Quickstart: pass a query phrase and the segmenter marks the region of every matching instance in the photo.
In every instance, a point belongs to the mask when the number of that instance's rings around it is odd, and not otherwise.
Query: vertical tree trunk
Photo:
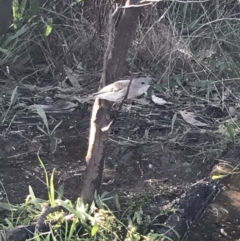
[[[0,0],[0,35],[5,34],[7,31],[11,23],[12,17],[12,0]]]
[[[96,100],[93,107],[91,120],[90,127],[89,144],[86,159],[86,167],[84,175],[83,187],[82,189],[81,196],[85,204],[92,202],[94,196],[94,192],[99,190],[101,186],[105,155],[105,151],[107,143],[109,131],[108,127],[111,121],[110,118],[110,113],[111,105],[106,101],[100,100]],[[133,8],[126,8],[122,10],[123,12],[121,19],[115,32],[115,37],[113,41],[113,47],[106,64],[106,84],[110,84],[112,82],[117,80],[122,74],[123,67],[128,49],[131,43],[132,38],[136,27],[138,18],[140,11],[140,7],[135,7]],[[125,6],[133,5],[139,2],[141,0],[127,0]]]

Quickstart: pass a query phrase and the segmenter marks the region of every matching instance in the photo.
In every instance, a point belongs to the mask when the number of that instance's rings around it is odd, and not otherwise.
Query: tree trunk
[[[0,36],[6,33],[11,23],[12,17],[12,0],[0,0]]]
[[[105,128],[110,126],[110,112],[111,106],[109,102],[101,100],[96,100],[94,104],[92,114],[90,126],[89,144],[86,159],[86,167],[84,177],[83,186],[81,194],[84,203],[91,203],[93,199],[95,191],[99,191],[101,185],[104,165],[105,153],[109,132],[109,128]],[[106,69],[104,70],[106,75],[106,84],[109,84],[122,76],[123,65],[124,65],[126,54],[130,45],[137,23],[138,18],[140,11],[140,7],[136,7],[130,8],[121,9],[123,12],[121,19],[115,32],[115,37],[113,41],[113,46],[106,63]],[[137,3],[141,0],[127,0],[125,6],[133,5]]]

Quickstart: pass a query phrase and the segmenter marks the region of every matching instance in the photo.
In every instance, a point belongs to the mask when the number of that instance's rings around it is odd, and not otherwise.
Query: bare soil
[[[139,200],[149,196],[158,195],[162,201],[162,207],[166,207],[192,184],[204,178],[209,176],[216,159],[233,148],[229,141],[215,133],[220,122],[224,120],[228,115],[227,111],[190,96],[183,91],[173,94],[169,99],[173,104],[162,106],[157,105],[148,99],[144,104],[137,101],[126,103],[121,111],[109,137],[102,190],[109,191],[113,194],[118,193],[119,197],[134,196]],[[0,190],[1,201],[8,201],[12,203],[22,203],[28,194],[28,185],[32,187],[37,197],[47,199],[47,194],[44,173],[40,166],[37,152],[50,174],[55,167],[55,175],[56,189],[63,181],[65,185],[65,196],[70,199],[77,199],[81,189],[81,178],[85,165],[85,157],[87,149],[90,117],[92,103],[78,101],[85,97],[86,91],[73,88],[62,83],[37,82],[31,83],[27,80],[7,86],[1,96],[7,107],[14,85],[18,85],[18,100],[8,113],[8,118],[0,128],[2,134],[0,138],[1,147],[0,158],[0,179],[2,183]],[[216,204],[224,207],[228,212],[228,216],[216,221],[216,215],[213,215],[213,206],[209,209],[191,232],[188,240],[240,240],[240,211],[239,185],[233,185],[240,182],[235,178],[223,184],[223,191],[216,200]],[[173,115],[180,110],[186,110],[197,113],[201,121],[207,123],[206,127],[195,127],[187,124],[178,113],[176,122]],[[50,132],[61,121],[60,125],[49,137],[36,126],[46,129],[41,118],[28,107],[34,104],[43,104],[48,120]]]

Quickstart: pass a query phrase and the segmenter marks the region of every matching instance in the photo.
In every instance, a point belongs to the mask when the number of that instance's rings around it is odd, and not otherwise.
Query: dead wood
[[[89,144],[86,159],[86,168],[84,176],[83,188],[81,194],[84,203],[90,203],[93,199],[95,191],[99,191],[101,186],[104,163],[105,155],[105,148],[107,144],[109,129],[111,124],[110,113],[111,105],[109,102],[101,100],[96,100],[94,104],[92,114],[90,126]],[[122,12],[122,16],[118,25],[115,31],[112,30],[114,26],[108,26],[109,38],[112,38],[114,32],[115,33],[114,39],[109,41],[108,47],[106,51],[110,53],[105,55],[103,74],[100,84],[100,88],[102,87],[102,83],[109,84],[120,78],[123,74],[123,68],[126,55],[132,39],[140,11],[140,8],[128,8],[118,10]],[[127,0],[125,6],[127,6],[139,3],[139,0]],[[110,20],[108,24],[112,24]]]
[[[185,240],[187,237],[188,232],[192,226],[203,214],[207,208],[210,203],[212,203],[220,191],[218,182],[209,180],[210,181],[201,181],[193,185],[189,189],[186,193],[183,194],[179,201],[176,205],[176,212],[169,216],[165,223],[154,227],[154,231],[167,237],[166,240],[170,240],[174,241]]]

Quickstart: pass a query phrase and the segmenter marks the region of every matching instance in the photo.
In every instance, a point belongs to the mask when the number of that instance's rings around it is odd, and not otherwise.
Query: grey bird
[[[93,94],[90,98],[97,99],[95,98],[103,99],[114,102],[118,102],[123,100],[127,92],[128,86],[130,82],[130,80],[119,80],[102,88],[101,90]],[[128,94],[127,99],[132,99],[143,94],[147,91],[151,84],[152,80],[150,77],[140,77],[138,78],[134,78],[131,83]]]

